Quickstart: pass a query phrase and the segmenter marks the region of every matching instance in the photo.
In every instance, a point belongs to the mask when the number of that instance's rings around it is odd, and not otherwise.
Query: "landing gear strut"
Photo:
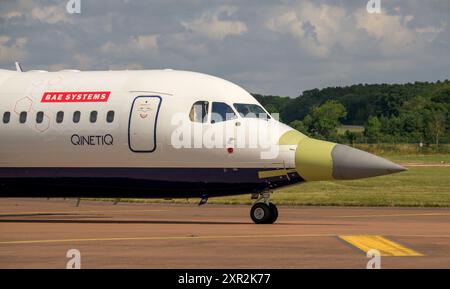
[[[256,203],[252,207],[250,213],[251,219],[257,224],[272,224],[277,220],[278,216],[278,210],[276,206],[272,203],[270,203],[270,192],[265,192],[261,193],[260,197]]]

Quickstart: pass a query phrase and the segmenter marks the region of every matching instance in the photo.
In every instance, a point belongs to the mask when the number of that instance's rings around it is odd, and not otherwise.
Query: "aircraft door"
[[[128,138],[128,142],[130,150],[137,153],[150,153],[156,150],[157,124],[158,116],[162,100],[160,96],[139,96],[134,99],[131,107],[129,121]]]

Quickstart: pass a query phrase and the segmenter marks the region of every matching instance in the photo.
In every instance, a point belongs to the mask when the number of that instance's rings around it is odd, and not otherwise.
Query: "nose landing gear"
[[[265,192],[261,194],[259,199],[252,207],[250,212],[250,216],[254,223],[259,224],[273,224],[277,220],[278,216],[278,209],[274,204],[269,202],[270,196],[270,192]]]

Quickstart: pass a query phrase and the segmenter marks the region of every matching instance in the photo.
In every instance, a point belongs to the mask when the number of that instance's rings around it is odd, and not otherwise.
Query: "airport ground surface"
[[[381,263],[382,268],[450,268],[450,209],[390,208],[306,207],[279,206],[280,216],[275,225],[254,225],[249,218],[249,206],[208,205],[200,207],[193,205],[120,203],[116,205],[105,202],[82,201],[80,208],[75,206],[77,200],[47,199],[0,199],[0,268],[65,268],[67,260],[66,254],[69,249],[78,249],[81,253],[81,268],[365,268],[368,260],[364,252],[357,245],[364,249],[364,243],[386,250],[386,254],[410,256],[382,256]]]

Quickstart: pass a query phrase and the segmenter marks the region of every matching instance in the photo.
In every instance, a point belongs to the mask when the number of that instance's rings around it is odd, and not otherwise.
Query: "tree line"
[[[419,143],[424,145],[450,143],[450,80],[432,82],[419,82],[403,84],[360,84],[343,87],[332,87],[304,91],[300,96],[294,98],[279,96],[254,94],[257,100],[271,113],[278,113],[281,121],[313,137],[327,140],[351,143]],[[338,133],[338,129],[343,125],[350,125],[363,126],[364,130],[358,131],[347,130],[343,133]]]

